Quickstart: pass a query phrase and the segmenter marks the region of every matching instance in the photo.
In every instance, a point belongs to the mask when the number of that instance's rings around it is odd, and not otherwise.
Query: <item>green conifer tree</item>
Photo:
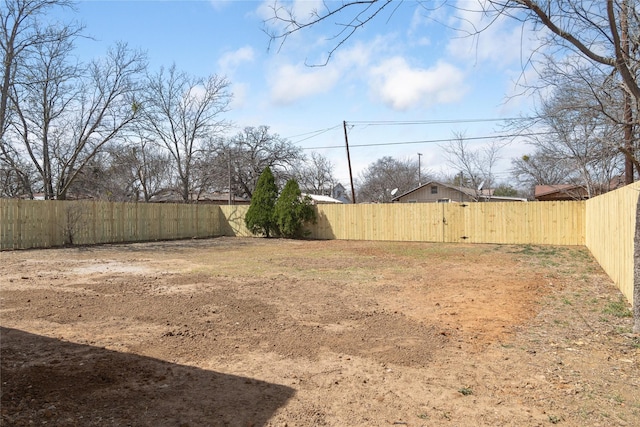
[[[258,180],[254,192],[253,192],[250,206],[245,216],[245,224],[250,231],[254,234],[260,234],[269,237],[277,233],[277,227],[274,214],[275,210],[275,205],[278,195],[278,189],[273,174],[268,166],[263,171]]]
[[[311,200],[307,195],[303,198],[298,184],[295,179],[291,179],[286,184],[277,200],[275,207],[275,217],[279,232],[283,237],[292,238],[302,237],[304,223],[312,221],[315,223],[316,219],[315,210],[311,204]]]

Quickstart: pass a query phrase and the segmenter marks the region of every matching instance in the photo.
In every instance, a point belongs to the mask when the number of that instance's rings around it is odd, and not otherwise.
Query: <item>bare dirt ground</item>
[[[6,426],[386,426],[533,426],[542,425],[593,426],[640,426],[640,339],[632,334],[628,304],[584,248],[410,243],[217,238],[219,239],[8,252],[0,253],[1,425]]]

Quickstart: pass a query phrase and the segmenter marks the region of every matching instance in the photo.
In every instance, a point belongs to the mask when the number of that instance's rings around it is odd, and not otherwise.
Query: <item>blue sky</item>
[[[438,173],[456,173],[445,163],[439,143],[429,141],[452,138],[454,132],[463,133],[468,137],[481,137],[504,133],[494,121],[466,122],[472,119],[496,119],[527,115],[532,103],[525,97],[507,98],[519,91],[513,82],[522,77],[522,58],[527,56],[528,38],[514,21],[498,21],[478,38],[465,37],[446,26],[479,24],[478,14],[447,9],[431,11],[415,7],[415,2],[404,2],[392,13],[366,26],[338,50],[326,67],[309,67],[304,63],[320,63],[334,44],[330,39],[336,30],[334,26],[319,27],[291,36],[283,46],[269,46],[269,38],[263,30],[273,0],[257,1],[85,1],[79,2],[73,17],[86,26],[85,33],[94,39],[79,41],[77,53],[83,61],[101,55],[117,41],[124,41],[132,48],[146,50],[151,70],[173,65],[195,76],[224,75],[231,81],[234,99],[227,118],[235,124],[232,135],[244,126],[268,125],[275,132],[304,148],[309,155],[314,149],[333,161],[336,175],[345,185],[349,183],[342,121],[348,122],[352,167],[356,178],[367,165],[384,156],[417,159],[420,152],[423,169]],[[510,158],[524,154],[529,149],[518,142],[503,148],[497,178],[508,182]],[[315,1],[296,1],[294,5],[301,17],[321,3]],[[414,125],[382,125],[381,122],[448,122]],[[459,0],[459,5],[469,10],[475,1]],[[479,140],[472,145],[477,148],[487,140]]]

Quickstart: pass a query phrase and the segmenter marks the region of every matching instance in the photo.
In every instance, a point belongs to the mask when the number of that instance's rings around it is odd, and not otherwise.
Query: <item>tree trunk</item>
[[[640,195],[638,198],[636,210],[636,219],[634,245],[634,280],[633,303],[634,324],[633,329],[633,333],[640,333]]]
[[[632,103],[631,94],[624,90],[624,118],[625,158],[625,185],[634,183],[634,165],[632,159],[635,152],[633,139],[634,133]],[[629,28],[628,11],[628,7],[627,0],[624,0],[621,5],[620,18],[621,36],[621,49],[625,57],[629,57],[630,53],[629,35],[628,26]]]

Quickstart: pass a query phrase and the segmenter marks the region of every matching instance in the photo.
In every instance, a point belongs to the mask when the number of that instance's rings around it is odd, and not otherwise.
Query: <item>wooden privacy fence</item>
[[[622,292],[633,305],[634,269],[634,238],[636,226],[636,207],[640,193],[640,182],[635,183],[586,201],[586,245],[600,265]]]
[[[521,244],[585,245],[585,202],[563,202],[514,203],[510,202],[486,203],[441,203],[342,205],[321,205],[317,206],[318,224],[309,227],[310,237],[320,239],[377,240]]]
[[[52,247],[68,244],[94,244],[210,237],[221,235],[221,214],[218,206],[206,205],[125,203],[86,201],[43,201],[0,199],[0,250]]]
[[[309,227],[310,237],[318,239],[377,240],[522,244],[585,245],[585,202],[506,203],[393,204],[333,205],[317,205],[318,223]],[[84,201],[32,201],[1,199],[0,204],[0,249],[18,249],[59,246],[66,244],[91,244],[219,236],[250,236],[243,219],[249,206],[231,206],[172,204],[119,203]]]

